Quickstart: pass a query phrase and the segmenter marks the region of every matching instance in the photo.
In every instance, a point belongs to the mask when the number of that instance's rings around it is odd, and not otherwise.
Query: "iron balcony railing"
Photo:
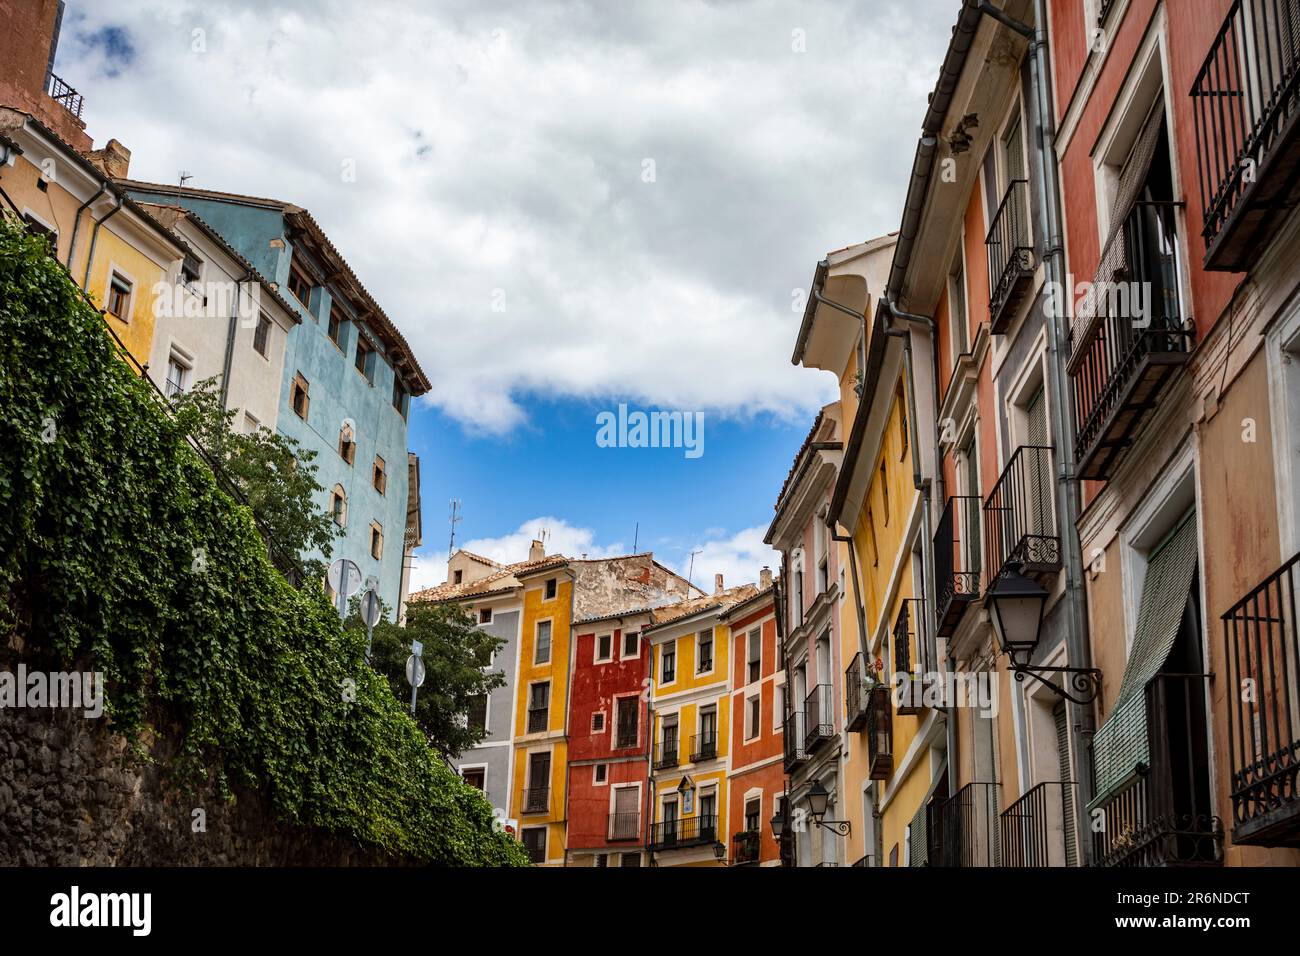
[[[860,651],[854,658],[845,673],[845,693],[846,731],[855,732],[862,730],[866,725],[870,701],[869,689],[871,685],[867,678],[863,662],[863,656]]]
[[[804,706],[806,721],[804,740],[804,747],[810,753],[834,735],[834,701],[831,684],[819,684],[814,686],[805,699]]]
[[[1228,695],[1227,715],[1234,842],[1267,846],[1295,845],[1300,834],[1300,627],[1297,623],[1300,594],[1300,554],[1295,555],[1223,615]]]
[[[528,709],[527,730],[528,733],[534,733],[546,731],[548,727],[549,711],[549,707],[544,707],[540,708],[532,708]]]
[[[548,812],[549,787],[544,786],[526,788],[524,792],[524,813]]]
[[[889,690],[885,685],[877,684],[868,690],[867,716],[864,730],[867,738],[870,780],[887,780],[893,773],[892,733],[892,714]]]
[[[1195,119],[1198,168],[1200,176],[1207,268],[1244,272],[1253,262],[1259,241],[1271,239],[1277,219],[1288,213],[1296,194],[1296,115],[1300,110],[1300,7],[1292,0],[1234,0],[1191,89]]]
[[[760,860],[761,844],[761,832],[756,830],[737,832],[733,838],[734,847],[733,856],[733,865],[756,863]]]
[[[717,758],[717,732],[709,732],[701,734],[693,735],[691,739],[691,761],[695,762]]]
[[[966,785],[949,799],[930,808],[927,824],[928,858],[931,866],[977,868],[1000,866],[999,812],[1000,788],[996,782],[974,782]]]
[[[935,579],[937,590],[937,635],[946,637],[955,632],[966,606],[980,596],[981,550],[981,513],[983,501],[979,496],[954,496],[949,498],[941,515],[934,538]]]
[[[869,868],[874,866],[874,860],[872,855],[866,855],[861,857],[852,864],[852,867],[857,868]]]
[[[81,119],[85,101],[82,95],[57,75],[50,73],[48,78],[47,89],[49,95],[75,117]]]
[[[990,282],[990,317],[992,331],[996,334],[1003,331],[1015,308],[1023,298],[1026,287],[1034,269],[1034,253],[1029,238],[1029,197],[1027,179],[1012,180],[994,216],[986,240]]]
[[[1051,446],[1021,445],[1014,453],[984,504],[985,552],[985,569],[989,582],[1013,566],[1020,566],[1021,573],[1032,574],[1053,571],[1060,567],[1060,548],[1055,526],[1053,495],[1054,481]]]
[[[892,642],[894,673],[891,685],[895,690],[895,706],[900,714],[911,715],[920,713],[923,708],[922,676],[935,670],[925,631],[924,600],[917,598],[903,599],[893,628]]]
[[[653,850],[664,850],[709,844],[717,842],[717,815],[697,815],[653,824],[651,830],[649,848]]]
[[[783,728],[784,768],[788,773],[806,761],[809,755],[804,746],[804,731],[806,724],[805,713],[801,710],[787,712],[784,719]]]
[[[1000,824],[1001,844],[1001,865],[1007,867],[1059,867],[1080,865],[1074,823],[1077,789],[1073,782],[1052,781],[1037,784],[1001,814]]]
[[[1215,865],[1222,863],[1224,834],[1221,820],[1212,813],[1208,749],[1208,728],[1204,710],[1208,676],[1201,674],[1158,674],[1145,686],[1149,763],[1141,766],[1115,791],[1090,805],[1093,835],[1093,863],[1097,866],[1133,867]]]
[[[1119,247],[1102,255],[1113,259],[1116,272],[1097,285],[1084,303],[1070,333],[1071,353],[1068,369],[1073,389],[1080,478],[1107,479],[1132,437],[1155,404],[1166,383],[1187,360],[1193,338],[1192,323],[1183,313],[1179,282],[1177,204],[1168,202],[1137,202],[1113,241]]]
[[[641,814],[637,812],[615,812],[610,815],[608,840],[615,841],[634,840],[639,839],[642,834],[641,821]]]
[[[679,766],[679,752],[678,741],[676,737],[663,739],[654,749],[653,764],[653,770],[664,769]]]

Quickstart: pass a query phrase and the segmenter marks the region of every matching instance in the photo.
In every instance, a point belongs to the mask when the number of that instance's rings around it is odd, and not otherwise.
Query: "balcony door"
[[[1039,452],[1031,455],[1026,461],[1026,476],[1029,508],[1029,535],[1052,536],[1052,481],[1050,455]],[[1044,387],[1040,386],[1024,408],[1026,445],[1042,447],[1050,446],[1046,399]]]
[[[667,845],[676,843],[678,834],[678,822],[679,818],[678,811],[679,805],[676,797],[664,800],[663,807],[662,842]]]

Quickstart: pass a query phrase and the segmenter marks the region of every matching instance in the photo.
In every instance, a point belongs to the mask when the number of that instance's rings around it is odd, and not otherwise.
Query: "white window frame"
[[[1283,309],[1283,316],[1267,334],[1266,346],[1274,458],[1276,493],[1282,541],[1282,559],[1287,560],[1300,549],[1300,465],[1295,464],[1300,458],[1300,296]]]
[[[744,742],[749,743],[760,738],[762,725],[761,716],[761,689],[759,693],[747,694],[744,698]],[[758,702],[758,712],[753,721],[753,726],[751,727],[752,704]]]
[[[639,819],[643,810],[644,802],[642,790],[642,781],[632,781],[609,784],[609,799],[607,815],[607,839],[613,839],[614,816],[616,812],[618,790],[634,790],[637,796],[636,805]],[[639,820],[642,824],[645,820]]]
[[[128,324],[132,321],[136,297],[139,291],[139,285],[134,276],[114,261],[110,261],[107,272],[107,276],[104,287],[103,306],[106,313]],[[126,315],[122,316],[108,311],[108,304],[113,280],[115,276],[119,277],[131,287],[127,298]]]
[[[484,606],[477,609],[478,613],[478,625],[482,626],[493,623],[493,609],[489,606]],[[483,618],[484,612],[487,615],[486,620]]]
[[[614,636],[612,630],[611,632],[599,633],[595,634],[593,640],[593,664],[599,664],[610,663],[614,661]],[[608,656],[600,656],[600,643],[603,638],[607,638],[609,642],[609,647]]]
[[[595,711],[591,714],[591,734],[603,734],[607,733],[609,729],[609,725],[607,712],[603,710]],[[597,718],[600,718],[601,725],[598,729],[595,725]]]
[[[642,643],[641,632],[638,630],[623,630],[620,635],[620,660],[629,660],[640,659]],[[636,639],[635,650],[632,654],[627,653],[627,641],[630,636]]]
[[[609,777],[609,765],[606,763],[598,763],[593,765],[592,770],[592,776],[593,786],[602,786],[600,787],[610,786]],[[599,770],[604,770],[604,779],[599,779]]]
[[[695,674],[699,676],[713,675],[717,665],[717,654],[718,646],[716,630],[712,624],[695,632]],[[701,639],[706,631],[708,632],[710,649],[709,668],[705,670],[700,668],[700,657],[702,643]]]
[[[551,664],[554,656],[554,618],[543,618],[535,621],[534,636],[534,645],[533,666],[543,666]],[[539,659],[540,643],[540,632],[543,624],[548,625],[548,632],[547,657],[544,661]]]
[[[762,623],[760,622],[746,632],[745,684],[760,683],[763,678],[763,644]],[[755,661],[751,653],[755,635],[757,635],[758,658],[758,678],[752,681],[749,675],[749,667]]]
[[[772,730],[773,734],[782,733],[784,726],[784,716],[786,701],[786,686],[784,681],[773,681],[773,711]]]

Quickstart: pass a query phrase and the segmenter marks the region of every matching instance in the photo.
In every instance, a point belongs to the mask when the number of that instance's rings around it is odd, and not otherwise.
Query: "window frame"
[[[549,665],[552,661],[553,655],[554,623],[552,618],[545,618],[535,621],[533,640],[534,647],[533,666]],[[539,659],[541,644],[540,640],[542,625],[546,625],[547,629],[546,656],[545,660]]]

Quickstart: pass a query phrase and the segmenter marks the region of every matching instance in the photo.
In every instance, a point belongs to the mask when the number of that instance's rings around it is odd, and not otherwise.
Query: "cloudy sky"
[[[411,419],[411,446],[422,456],[426,541],[417,584],[437,583],[445,576],[448,498],[464,502],[458,543],[503,559],[519,559],[536,530],[547,528],[553,551],[594,556],[639,547],[684,570],[694,552],[697,583],[721,571],[735,584],[772,559],[761,543],[782,478],[818,407],[835,393],[829,375],[792,367],[789,359],[812,269],[825,252],[895,229],[919,126],[959,5],[958,0],[766,0],[557,2],[260,0],[69,0],[56,70],[86,95],[86,120],[98,146],[115,136],[132,150],[132,177],[172,183],[184,169],[195,186],[280,198],[308,207],[409,340],[434,387]],[[597,448],[594,416],[619,404],[705,414],[706,454],[686,461],[679,450]]]

